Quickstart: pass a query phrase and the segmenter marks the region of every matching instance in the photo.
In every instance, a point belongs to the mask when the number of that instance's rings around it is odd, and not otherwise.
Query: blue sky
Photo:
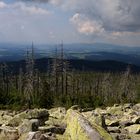
[[[93,0],[0,0],[0,42],[9,42],[28,43],[32,41],[36,43],[59,43],[62,39],[66,43],[89,43],[100,42],[123,45],[136,46],[140,46],[140,0]]]

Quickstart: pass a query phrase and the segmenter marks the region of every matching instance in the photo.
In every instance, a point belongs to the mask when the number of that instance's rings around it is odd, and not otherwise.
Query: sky
[[[33,42],[41,44],[59,43],[62,39],[66,43],[96,43],[94,42],[134,46],[140,46],[140,0],[0,0],[0,42],[28,43],[33,41]]]

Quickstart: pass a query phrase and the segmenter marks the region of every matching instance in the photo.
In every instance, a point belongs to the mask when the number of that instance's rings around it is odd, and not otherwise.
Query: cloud
[[[27,6],[25,3],[21,2],[17,2],[15,3],[10,6],[11,8],[19,10],[28,14],[34,14],[32,15],[36,14],[43,15],[48,15],[50,12],[47,10],[33,5]]]
[[[30,2],[38,2],[45,3],[51,1],[49,0],[15,0],[17,1]]]
[[[0,1],[0,8],[3,8],[7,7],[7,4],[2,1]]]
[[[92,21],[96,21],[96,23],[101,25],[104,29],[105,31],[110,32],[139,32],[140,30],[140,0],[98,0],[75,0],[71,0],[71,2],[69,2],[65,3],[65,7],[70,7],[69,10],[71,9],[75,11],[75,12],[85,16],[88,20]]]
[[[39,3],[50,3],[48,2],[55,4],[57,4],[61,2],[63,0],[15,0],[18,1],[26,2]]]
[[[99,24],[95,21],[89,19],[83,15],[82,15],[78,13],[76,13],[70,20],[77,28],[78,32],[82,33],[83,34],[90,35],[96,33],[102,33],[104,30],[100,24]]]
[[[2,1],[0,1],[0,8],[4,9],[4,8],[13,10],[17,10],[24,13],[32,15],[46,15],[50,14],[50,10],[49,12],[48,10],[44,8],[44,9],[38,6],[32,5],[27,5],[26,3],[22,2],[17,2],[9,4],[7,4]]]
[[[27,2],[36,3],[46,3],[50,4],[57,5],[62,8],[69,11],[75,12],[76,13],[72,15],[74,16],[77,13],[86,17],[88,21],[94,21],[106,31],[109,32],[139,32],[140,30],[140,0],[95,0],[14,0],[17,1]],[[41,10],[31,7],[31,10],[26,10],[29,11],[35,11],[37,10],[38,12]],[[39,13],[44,13],[43,11]]]

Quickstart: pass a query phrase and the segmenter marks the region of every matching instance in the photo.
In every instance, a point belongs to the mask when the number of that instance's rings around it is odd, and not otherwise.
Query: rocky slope
[[[130,140],[140,140],[140,104],[134,104],[136,105],[129,104],[119,105],[115,104],[115,105],[111,107],[107,107],[103,109],[99,108],[94,109],[81,109],[77,106],[74,106],[67,110],[62,107],[57,108],[53,108],[49,110],[45,109],[38,109],[28,110],[21,112],[10,111],[6,111],[0,110],[0,140]]]

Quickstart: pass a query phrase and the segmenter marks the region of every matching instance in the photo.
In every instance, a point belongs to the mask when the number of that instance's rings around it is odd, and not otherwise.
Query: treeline
[[[23,109],[37,107],[44,107],[49,108],[57,106],[62,106],[69,107],[76,104],[80,105],[82,107],[91,107],[104,106],[111,105],[115,103],[121,103],[130,102],[134,103],[140,101],[140,74],[131,74],[131,69],[129,66],[124,72],[120,73],[115,73],[107,72],[103,73],[99,72],[87,72],[81,71],[81,72],[73,70],[70,65],[68,61],[64,59],[63,47],[61,44],[61,49],[59,50],[56,49],[55,54],[54,60],[46,64],[48,68],[46,72],[42,73],[35,67],[34,50],[32,46],[31,51],[27,51],[26,58],[26,72],[21,67],[18,74],[12,74],[8,69],[6,64],[0,65],[0,107],[3,109]]]

